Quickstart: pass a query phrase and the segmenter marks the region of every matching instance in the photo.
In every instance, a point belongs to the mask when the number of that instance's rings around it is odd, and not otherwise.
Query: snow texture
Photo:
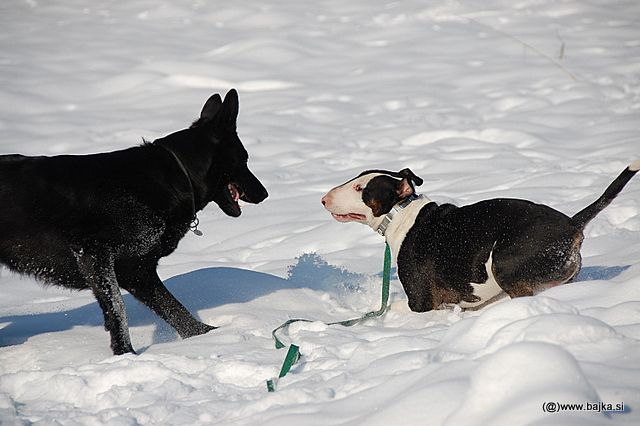
[[[328,190],[369,168],[410,169],[426,180],[419,190],[435,201],[463,204],[493,197],[527,198],[573,214],[594,200],[622,170],[640,159],[640,2],[634,0],[402,1],[268,0],[248,2],[167,1],[3,0],[0,4],[0,152],[33,155],[78,154],[121,149],[189,126],[210,94],[236,87],[240,94],[239,134],[250,154],[250,166],[271,195],[262,205],[246,205],[240,219],[228,218],[212,204],[199,215],[203,238],[188,234],[175,253],[161,262],[159,272],[172,292],[216,331],[182,341],[158,318],[125,293],[133,346],[140,354],[112,357],[99,308],[89,292],[72,293],[0,270],[0,424],[5,425],[385,425],[640,424],[640,178],[633,179],[614,202],[587,227],[583,249],[584,269],[577,281],[528,298],[504,300],[474,313],[451,309],[419,314],[410,312],[397,277],[392,283],[392,309],[384,316],[353,327],[327,326],[320,322],[347,319],[378,307],[384,241],[365,226],[337,223],[321,208],[320,197]],[[299,344],[304,357],[279,384],[278,392],[266,393],[265,379],[277,376],[285,351],[274,349],[270,330],[296,316],[319,321],[293,324],[282,338]],[[544,402],[625,403],[623,412],[543,412]]]

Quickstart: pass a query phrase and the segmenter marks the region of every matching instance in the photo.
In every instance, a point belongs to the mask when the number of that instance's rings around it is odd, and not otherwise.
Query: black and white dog
[[[170,294],[156,273],[159,259],[173,252],[184,235],[197,224],[196,213],[213,200],[229,216],[240,217],[239,199],[251,203],[261,203],[269,194],[247,167],[248,155],[237,134],[238,97],[236,90],[230,90],[223,101],[217,93],[208,99],[198,120],[188,128],[143,145],[119,151],[81,156],[30,157],[19,155],[0,155],[0,262],[19,273],[31,275],[45,283],[76,289],[91,289],[103,311],[106,330],[110,332],[113,354],[134,352],[130,340],[126,312],[119,288],[125,289],[166,321],[184,338],[205,333],[215,328],[196,320],[179,301]]]
[[[396,172],[381,170],[368,170],[351,180],[329,191],[321,200],[326,209],[340,222],[356,221],[368,225],[385,237],[397,259],[398,274],[407,296],[410,309],[419,313],[435,309],[444,304],[458,304],[465,308],[476,309],[507,295],[511,297],[528,296],[550,287],[570,282],[582,267],[580,251],[585,225],[611,202],[640,168],[640,161],[636,161],[625,169],[595,202],[571,217],[549,207],[525,200],[501,198],[486,200],[462,207],[446,204],[439,205],[423,196],[416,196],[414,187],[424,182],[409,169]]]

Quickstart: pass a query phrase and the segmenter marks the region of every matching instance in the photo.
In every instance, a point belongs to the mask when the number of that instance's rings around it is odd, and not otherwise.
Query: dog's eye
[[[358,192],[362,191],[363,189],[362,185],[358,184],[357,183],[354,187],[354,189]]]

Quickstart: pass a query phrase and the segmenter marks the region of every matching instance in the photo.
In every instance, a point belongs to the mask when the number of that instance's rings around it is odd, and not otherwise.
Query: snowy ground
[[[580,281],[530,298],[506,301],[469,314],[454,310],[416,314],[407,311],[405,297],[397,280],[393,282],[391,311],[382,318],[350,328],[324,326],[321,322],[293,325],[286,337],[300,345],[304,356],[274,393],[267,393],[264,380],[277,374],[285,352],[274,349],[269,332],[290,316],[339,321],[378,306],[383,246],[382,239],[365,226],[335,223],[319,204],[322,193],[367,168],[411,169],[426,180],[421,190],[434,200],[462,204],[497,196],[529,198],[572,214],[595,199],[626,165],[640,156],[640,3],[635,0],[339,1],[264,0],[259,2],[31,0],[0,1],[0,152],[31,154],[87,153],[124,148],[188,126],[210,94],[236,87],[240,93],[239,133],[251,155],[250,166],[269,190],[270,198],[259,206],[246,206],[240,219],[230,219],[212,206],[200,214],[202,238],[189,234],[159,268],[174,294],[205,321],[222,327],[209,334],[182,341],[152,314],[126,296],[136,356],[111,356],[99,309],[88,292],[72,293],[0,271],[0,424],[118,425],[157,424],[293,425],[558,424],[640,424],[640,177],[631,182],[618,199],[587,228],[583,251],[585,268]],[[542,402],[624,403],[624,413],[543,412]]]

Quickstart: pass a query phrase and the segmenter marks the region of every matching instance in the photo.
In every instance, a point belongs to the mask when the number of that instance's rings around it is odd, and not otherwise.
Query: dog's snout
[[[269,195],[267,190],[254,174],[247,169],[245,174],[238,179],[239,186],[243,189],[242,200],[254,204],[258,204],[265,200]]]
[[[262,187],[258,195],[258,203],[264,201],[268,196],[269,195],[266,189],[267,188]]]
[[[264,187],[256,188],[256,189],[250,193],[244,193],[241,197],[242,200],[253,204],[258,204],[265,200],[268,196],[268,192]]]

